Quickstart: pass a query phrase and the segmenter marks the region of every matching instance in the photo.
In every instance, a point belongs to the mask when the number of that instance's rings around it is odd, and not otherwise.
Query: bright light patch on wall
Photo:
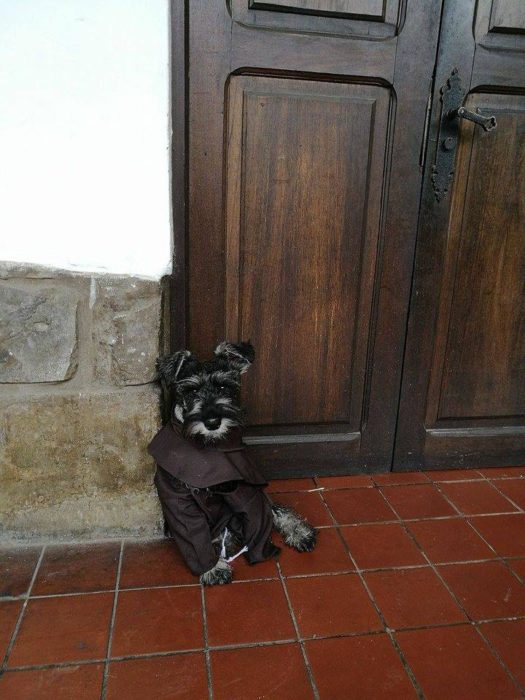
[[[139,275],[156,278],[169,271],[171,254],[169,203],[168,56],[168,0],[11,0],[0,3],[0,140],[0,260],[34,263],[69,269]]]

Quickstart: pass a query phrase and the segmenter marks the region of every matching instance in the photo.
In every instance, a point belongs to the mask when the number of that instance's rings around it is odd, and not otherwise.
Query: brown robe
[[[209,570],[217,563],[219,556],[212,542],[227,526],[248,548],[245,555],[250,564],[263,561],[278,554],[280,550],[270,541],[273,522],[270,501],[263,490],[267,483],[251,461],[242,442],[240,429],[231,430],[227,439],[216,446],[204,447],[194,440],[183,437],[179,425],[169,423],[157,433],[147,448],[157,463],[155,482],[168,528],[191,571],[197,576]]]

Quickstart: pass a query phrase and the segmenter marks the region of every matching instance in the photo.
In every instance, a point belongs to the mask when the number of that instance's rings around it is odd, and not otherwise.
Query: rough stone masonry
[[[72,539],[127,535],[152,535],[160,532],[160,513],[153,487],[154,465],[145,448],[160,424],[159,393],[154,381],[161,326],[161,283],[130,277],[74,273],[3,263],[0,268],[0,539]]]

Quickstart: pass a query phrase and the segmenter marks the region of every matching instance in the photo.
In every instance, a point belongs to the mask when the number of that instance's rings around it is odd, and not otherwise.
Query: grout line
[[[492,653],[491,647],[479,630],[475,620],[470,615],[462,603],[461,600],[439,571],[436,565],[433,564],[424,550],[419,544],[416,538],[410,530],[406,528],[407,532],[413,541],[429,564],[433,571],[465,616],[478,635],[484,642],[490,653]],[[520,689],[516,680],[507,667],[502,662],[498,655],[492,655],[500,664],[513,684]],[[455,505],[438,487],[438,490],[445,499],[457,510]]]
[[[114,629],[119,593],[119,586],[123,560],[124,540],[121,540],[116,579],[115,584],[113,606],[110,620],[106,656],[104,667],[100,700],[105,700],[107,691],[111,653],[112,647]]]
[[[46,549],[46,545],[43,546],[36,564],[28,587],[26,596],[23,603],[14,629],[0,669],[0,676],[6,668],[13,648],[20,629],[21,625],[28,603],[31,591],[37,577]]]
[[[509,571],[513,577],[522,583],[520,578],[508,563],[504,557],[500,555],[497,551],[483,535],[479,531],[471,521],[472,517],[479,517],[476,515],[465,515],[464,518],[467,523],[472,529],[482,540],[496,555],[495,560],[502,562]],[[438,489],[443,497],[448,501],[449,501],[451,505],[455,506],[450,500],[447,494],[439,489]]]
[[[392,633],[467,626],[488,626],[494,623],[525,621],[525,615],[518,616],[495,618],[473,621],[464,620],[457,622],[447,622],[428,625],[394,628],[389,628]],[[14,666],[6,669],[5,673],[17,672],[29,670],[41,670],[70,667],[74,666],[104,664],[106,657],[86,660],[80,660],[43,664]],[[184,655],[194,653],[201,653],[205,651],[204,646],[186,649],[133,654],[111,657],[111,663],[139,659],[143,659]],[[228,651],[240,649],[271,646],[287,645],[298,643],[298,638],[218,645],[208,646],[209,652],[222,651]],[[307,636],[301,638],[302,642],[359,637],[378,636],[388,633],[383,629],[360,632],[352,632],[336,634]]]
[[[206,606],[206,602],[204,586],[201,583],[201,604],[203,627],[204,651],[208,690],[208,699],[213,700],[213,689],[212,676],[211,659],[208,635],[208,626]]]
[[[490,484],[493,489],[502,496],[514,506],[518,511],[523,513],[524,509],[510,497],[498,488],[497,484],[490,480],[485,477],[486,481]]]
[[[299,627],[291,601],[284,577],[281,570],[280,563],[277,561],[277,566],[279,573],[280,580],[286,600],[296,634],[297,641],[301,650],[306,670],[312,689],[315,700],[320,700],[320,696],[312,669],[310,665],[303,639],[301,635]]]
[[[363,586],[391,642],[400,659],[404,669],[412,684],[419,700],[424,700],[424,694],[410,666],[393,634],[393,630],[387,626],[386,620],[369,587],[367,582],[364,577],[362,571],[358,566],[357,562],[353,556],[351,550],[341,532],[336,519],[329,506],[321,494],[321,498],[324,502],[337,529],[338,535],[347,553],[353,564]],[[396,516],[400,518],[393,507],[392,509]],[[382,498],[386,501],[384,494]]]
[[[511,567],[513,562],[518,562],[525,559],[525,555],[516,555],[508,556],[500,555],[467,518],[462,518],[473,531],[478,535],[494,554],[494,556],[477,559],[469,559],[449,560],[434,562],[434,566],[456,566],[467,564],[487,563],[500,561]],[[106,594],[114,592],[114,588],[89,591],[48,594],[31,595],[30,600],[36,600]],[[124,592],[154,590],[196,588],[200,584],[167,584],[149,586],[125,587],[119,586],[119,593]],[[283,572],[285,579],[293,579],[328,576],[335,576],[341,574],[357,574],[354,568],[332,571],[323,571],[301,574],[287,574]],[[367,573],[428,568],[430,564],[425,563],[421,564],[384,566],[380,567],[360,567],[360,571]],[[267,576],[259,578],[234,579],[231,583],[236,585],[255,582],[276,581],[280,577],[276,574],[275,576]],[[0,597],[0,603],[23,601],[29,598],[26,593],[18,596],[6,596]],[[406,529],[405,521],[393,523]],[[331,526],[330,529],[336,530],[338,526]],[[380,525],[385,523],[375,523]],[[512,571],[516,577],[516,572]]]
[[[504,669],[524,698],[525,696],[525,687],[521,685],[517,678],[515,678],[512,672],[490,640],[485,636],[480,628],[476,626],[476,630],[479,635],[497,660]]]

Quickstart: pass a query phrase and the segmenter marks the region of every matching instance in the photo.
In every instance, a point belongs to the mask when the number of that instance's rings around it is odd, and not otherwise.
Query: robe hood
[[[194,440],[183,436],[180,425],[175,423],[167,423],[155,436],[148,446],[148,452],[155,459],[156,463],[171,475],[188,485],[197,488],[207,488],[226,481],[242,480],[250,484],[265,486],[268,482],[259,472],[247,454],[246,446],[242,442],[242,434],[239,428],[231,429],[226,439],[212,446],[205,446]]]

